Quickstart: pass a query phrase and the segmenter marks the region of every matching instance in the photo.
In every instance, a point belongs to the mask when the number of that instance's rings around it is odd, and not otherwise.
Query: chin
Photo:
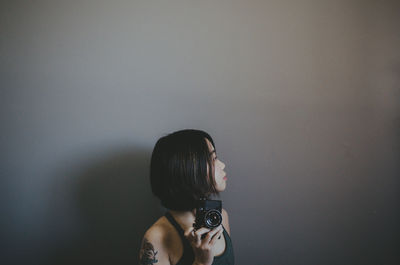
[[[223,185],[225,186],[219,187],[218,186],[217,191],[220,192],[224,191],[226,189],[226,185]]]

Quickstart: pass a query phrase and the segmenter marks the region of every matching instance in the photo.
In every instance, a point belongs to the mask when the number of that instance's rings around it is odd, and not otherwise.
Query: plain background
[[[144,232],[164,211],[151,194],[148,178],[149,157],[156,140],[167,133],[186,128],[204,129],[214,138],[218,155],[226,164],[229,185],[221,198],[229,214],[237,264],[330,264],[334,265],[357,264],[391,265],[400,264],[399,202],[400,148],[400,1],[311,1],[219,1],[163,0],[122,1],[0,1],[1,149],[1,264],[136,264],[140,242]]]

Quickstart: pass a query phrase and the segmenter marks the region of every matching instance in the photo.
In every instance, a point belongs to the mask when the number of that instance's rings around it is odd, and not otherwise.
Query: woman
[[[140,264],[145,265],[214,265],[223,264],[230,265],[234,264],[233,250],[231,241],[228,214],[226,210],[222,208],[222,224],[213,229],[202,227],[197,230],[193,229],[196,213],[196,202],[203,198],[210,198],[225,190],[226,182],[225,164],[219,160],[216,154],[214,143],[210,135],[203,131],[197,130],[182,130],[170,134],[159,139],[154,148],[151,159],[150,174],[150,181],[153,194],[160,199],[162,205],[168,209],[165,215],[158,219],[146,232],[143,238],[139,256]]]

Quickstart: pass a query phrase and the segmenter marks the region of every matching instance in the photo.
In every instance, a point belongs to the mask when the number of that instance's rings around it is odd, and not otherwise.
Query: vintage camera
[[[195,222],[193,226],[196,230],[202,227],[206,227],[207,228],[212,229],[219,226],[222,222],[222,202],[219,200],[208,200],[204,198],[197,201],[196,213]]]

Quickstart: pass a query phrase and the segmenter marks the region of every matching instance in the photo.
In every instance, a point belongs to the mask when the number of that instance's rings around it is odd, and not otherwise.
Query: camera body
[[[195,222],[193,226],[196,230],[202,227],[206,227],[207,228],[212,229],[219,226],[222,222],[222,201],[218,200],[208,200],[204,198],[197,201],[196,213]]]

